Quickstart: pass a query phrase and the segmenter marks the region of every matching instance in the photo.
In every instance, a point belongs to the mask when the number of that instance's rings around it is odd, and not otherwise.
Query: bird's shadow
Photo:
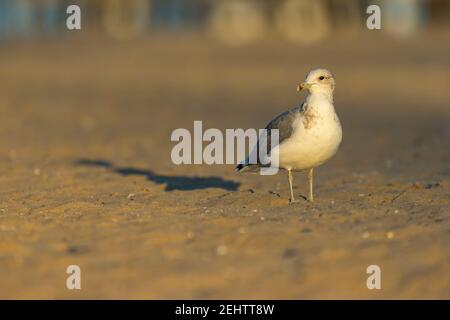
[[[165,191],[179,190],[186,191],[213,188],[218,188],[230,191],[236,191],[240,185],[240,183],[230,180],[226,180],[220,177],[212,176],[205,177],[193,176],[172,176],[157,174],[150,170],[128,167],[118,167],[109,161],[101,159],[80,159],[75,162],[78,165],[94,167],[101,167],[123,176],[129,176],[133,175],[138,176],[143,176],[148,180],[158,184],[165,184]]]

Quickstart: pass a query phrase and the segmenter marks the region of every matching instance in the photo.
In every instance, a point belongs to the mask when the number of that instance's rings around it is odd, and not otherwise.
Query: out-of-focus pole
[[[401,36],[414,36],[418,30],[424,25],[427,17],[427,7],[424,0],[384,0],[382,3],[383,10],[382,17],[382,24],[389,33]]]
[[[277,7],[275,17],[275,25],[282,36],[289,41],[293,43],[305,45],[317,42],[326,37],[331,32],[331,17],[327,9],[325,1],[320,0],[286,0]]]
[[[330,0],[330,9],[332,13],[333,17],[333,23],[340,31],[351,32],[355,32],[360,31],[363,24],[362,14],[366,11],[363,9],[364,3],[360,0]]]
[[[224,0],[215,2],[210,16],[208,25],[210,34],[216,39],[227,45],[231,46],[248,44],[262,37],[267,30],[267,17],[263,9],[262,1],[244,0]]]
[[[115,38],[124,40],[135,37],[143,33],[149,25],[151,9],[151,0],[108,0],[103,2],[102,19],[102,25],[106,32],[111,36]]]

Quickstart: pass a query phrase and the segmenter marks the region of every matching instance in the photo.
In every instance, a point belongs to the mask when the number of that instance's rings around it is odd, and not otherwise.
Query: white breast
[[[308,108],[306,114],[301,114],[294,123],[294,130],[292,136],[280,144],[278,150],[280,165],[281,168],[296,170],[303,170],[313,168],[322,164],[331,158],[337,151],[342,139],[342,130],[341,125],[332,103],[322,95],[310,95],[307,100]]]

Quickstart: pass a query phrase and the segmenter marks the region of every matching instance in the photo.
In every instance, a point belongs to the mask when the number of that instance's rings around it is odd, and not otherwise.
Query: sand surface
[[[274,40],[244,48],[225,48],[196,36],[168,35],[121,43],[96,39],[70,39],[60,42],[51,40],[4,44],[0,50],[0,298],[209,298],[289,298],[450,298],[450,38],[444,34],[425,34],[409,40],[362,36],[335,38],[329,42],[307,48],[294,47]],[[232,165],[207,165],[175,166],[170,160],[170,133],[177,128],[193,129],[193,120],[202,120],[205,128],[261,128],[275,115],[297,104],[304,98],[294,90],[308,70],[319,65],[334,71],[337,81],[335,104],[344,129],[343,145],[334,159],[316,170],[315,202],[288,205],[288,186],[285,171],[270,177],[236,174]],[[66,290],[66,268],[73,263],[82,269],[82,290]],[[382,290],[368,290],[366,268],[375,264],[382,268]],[[307,194],[307,181],[304,173],[296,173],[294,183],[297,197]]]

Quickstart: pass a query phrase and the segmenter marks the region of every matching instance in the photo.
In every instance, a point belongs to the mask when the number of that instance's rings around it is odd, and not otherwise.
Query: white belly
[[[302,170],[313,168],[322,164],[334,156],[338,149],[342,139],[342,129],[337,115],[333,112],[332,114],[322,115],[316,118],[313,123],[309,128],[304,125],[302,118],[298,120],[298,124],[291,137],[280,144],[278,149],[280,167],[285,169]]]

